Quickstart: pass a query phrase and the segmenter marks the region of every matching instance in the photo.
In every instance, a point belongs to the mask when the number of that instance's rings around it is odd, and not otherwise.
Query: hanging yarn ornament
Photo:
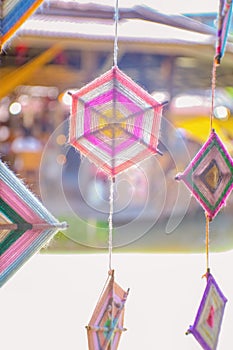
[[[2,161],[0,161],[0,248],[0,287],[22,267],[26,261],[40,249],[61,229],[66,228],[66,223],[59,223],[46,209],[41,203]]]
[[[225,307],[227,300],[221,291],[215,280],[211,274],[207,272],[206,276],[207,280],[207,284],[193,325],[188,329],[187,334],[191,333],[205,350],[215,350],[217,346],[223,316]]]
[[[124,320],[124,308],[125,304],[128,294],[129,290],[125,291],[115,282],[114,277],[114,271],[110,269],[108,279],[94,311],[94,312],[87,327],[88,343],[89,350],[105,350],[109,349],[113,350],[117,349],[118,343],[119,343],[122,332],[126,330],[123,326]]]
[[[68,142],[94,163],[98,167],[105,172],[111,177],[114,177],[131,166],[158,152],[157,146],[162,110],[163,105],[156,101],[116,66],[95,80],[72,95],[72,107],[70,121],[70,138]]]
[[[202,206],[208,215],[210,219],[214,218],[225,203],[233,187],[233,161],[217,134],[212,130],[209,138],[191,162],[183,173],[176,176],[176,180],[182,180],[197,200]]]

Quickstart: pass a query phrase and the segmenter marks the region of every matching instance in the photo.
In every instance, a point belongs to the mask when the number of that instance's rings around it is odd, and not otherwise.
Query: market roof
[[[23,39],[25,43],[33,47],[40,46],[48,46],[55,41],[59,40],[64,44],[66,48],[83,48],[92,41],[93,47],[96,51],[97,45],[101,51],[104,48],[110,49],[114,38],[114,6],[102,5],[96,2],[87,3],[82,1],[67,1],[61,0],[57,1],[51,0],[49,3],[45,2],[30,19],[26,21],[18,32],[13,43],[19,42]],[[119,19],[118,33],[120,45],[120,49],[124,50],[125,45],[127,45],[127,50],[134,50],[137,48],[139,52],[141,47],[146,51],[164,54],[176,55],[183,54],[198,57],[200,53],[196,46],[202,47],[202,58],[211,59],[214,51],[216,31],[210,26],[188,17],[179,14],[169,15],[159,12],[153,8],[143,5],[138,5],[130,7],[123,7],[123,4],[119,9]],[[233,44],[228,43],[226,53],[233,53]]]

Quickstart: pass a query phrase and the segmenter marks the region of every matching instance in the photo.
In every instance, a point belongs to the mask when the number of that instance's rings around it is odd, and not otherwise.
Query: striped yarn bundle
[[[143,160],[153,154],[158,152],[157,147],[161,116],[163,106],[152,98],[149,94],[140,87],[116,66],[84,87],[72,95],[72,105],[70,121],[70,143],[99,168],[112,177]]]
[[[0,161],[0,249],[0,287],[34,254],[48,242],[58,230],[66,227],[66,223],[59,223],[45,208],[41,203],[24,185],[4,163]]]
[[[11,38],[18,29],[38,7],[42,4],[43,0],[2,0],[0,6],[1,16],[0,21],[1,19],[0,32],[0,48],[2,49],[3,45]]]
[[[216,54],[215,59],[217,64],[220,64],[225,51],[226,44],[230,26],[232,18],[232,0],[219,0],[219,7],[218,22],[217,37],[216,50]]]

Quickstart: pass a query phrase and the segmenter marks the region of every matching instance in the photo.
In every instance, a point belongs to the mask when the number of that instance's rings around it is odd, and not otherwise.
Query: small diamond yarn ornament
[[[116,350],[119,343],[122,332],[126,330],[123,326],[124,318],[124,308],[127,297],[129,291],[125,291],[115,282],[114,277],[114,269],[109,272],[109,277],[89,323],[87,327],[88,340],[88,344],[89,350]]]
[[[177,180],[182,180],[205,210],[210,220],[215,217],[224,204],[233,187],[233,162],[231,157],[220,139],[214,130],[212,130],[209,138],[182,174],[178,174],[176,177]]]
[[[218,340],[223,317],[225,306],[227,300],[220,289],[212,275],[209,273],[207,273],[207,284],[199,307],[193,326],[190,327],[186,334],[192,333],[196,339],[203,348],[205,350],[215,350],[217,347]]]

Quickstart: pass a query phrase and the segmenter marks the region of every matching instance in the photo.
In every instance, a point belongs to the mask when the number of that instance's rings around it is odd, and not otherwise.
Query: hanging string
[[[113,209],[114,191],[114,178],[111,177],[110,180],[110,187],[109,206],[109,220],[108,218],[109,226],[109,235],[108,240],[109,258],[109,271],[112,271],[112,257],[113,239],[113,234],[112,236],[113,226],[112,220],[113,214]]]
[[[119,15],[118,0],[116,0],[115,7],[115,12],[114,16],[115,22],[115,31],[114,48],[114,66],[117,66],[118,47],[118,27]]]
[[[217,63],[215,58],[214,57],[213,63],[212,74],[211,91],[211,106],[210,123],[210,131],[214,130],[213,129],[213,126],[214,110],[215,95],[216,85],[216,73]]]
[[[205,241],[206,247],[206,270],[208,274],[210,272],[209,261],[209,225],[210,219],[207,213],[206,214],[206,243]]]
[[[220,56],[221,44],[222,16],[222,2],[223,1],[219,0],[218,23],[218,26],[216,36],[216,50],[218,53],[214,56],[213,63],[212,72],[211,91],[211,105],[210,124],[210,131],[214,130],[213,129],[214,108],[215,97],[216,83],[216,71],[217,67],[220,63]]]

